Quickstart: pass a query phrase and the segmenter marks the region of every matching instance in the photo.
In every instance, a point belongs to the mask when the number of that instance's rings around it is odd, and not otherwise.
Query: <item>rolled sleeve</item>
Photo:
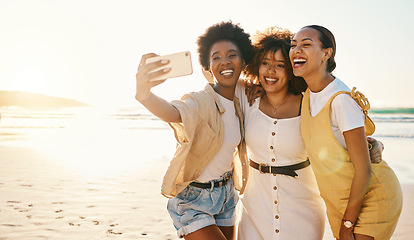
[[[179,111],[182,121],[181,123],[169,123],[170,127],[174,130],[175,137],[178,143],[182,144],[183,143],[188,143],[194,134],[197,122],[197,113],[198,105],[196,101],[189,95],[185,95],[181,100],[176,100],[171,102],[174,107]]]

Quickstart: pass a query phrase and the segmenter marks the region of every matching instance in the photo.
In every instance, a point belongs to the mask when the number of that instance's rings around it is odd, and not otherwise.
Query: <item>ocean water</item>
[[[87,168],[87,174],[95,176],[99,170],[102,174],[127,171],[136,168],[144,168],[152,161],[162,159],[167,162],[174,155],[175,143],[173,133],[168,125],[152,115],[145,109],[139,107],[110,112],[105,112],[89,107],[74,109],[64,109],[49,111],[31,111],[19,109],[0,109],[1,116],[0,125],[0,145],[11,147],[23,146],[32,148],[40,151],[50,158],[78,171]],[[376,124],[376,131],[373,136],[385,144],[384,157],[397,173],[401,182],[414,184],[414,178],[411,173],[414,169],[414,156],[411,152],[414,147],[414,108],[403,108],[401,109],[376,109],[370,110],[370,116]]]
[[[376,109],[370,110],[369,115],[375,123],[376,127],[376,131],[373,136],[381,137],[404,138],[414,138],[414,108],[395,108],[393,109]]]
[[[87,124],[93,122],[95,124],[120,130],[149,129],[169,129],[169,126],[161,121],[146,110],[138,107],[111,112],[106,112],[91,107],[64,109],[41,111],[6,108],[0,109],[0,126],[2,137],[5,133],[14,134],[12,133],[29,134],[37,129],[67,129],[77,125]],[[370,110],[369,115],[376,124],[376,131],[374,136],[381,137],[406,138],[414,138],[414,108],[397,108],[395,109],[376,109]]]
[[[111,112],[103,112],[102,110],[89,107],[74,109],[63,109],[51,111],[30,111],[18,109],[1,109],[0,132],[0,146],[21,151],[28,148],[36,151],[70,171],[83,177],[95,179],[103,178],[121,174],[130,174],[139,170],[150,169],[152,161],[162,161],[168,164],[169,160],[174,153],[175,145],[173,133],[166,124],[145,111],[138,108],[130,110]]]

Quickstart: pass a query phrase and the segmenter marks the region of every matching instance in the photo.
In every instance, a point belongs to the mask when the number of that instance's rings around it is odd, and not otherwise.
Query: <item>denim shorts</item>
[[[168,200],[167,208],[172,219],[174,226],[177,230],[177,233],[180,238],[188,234],[196,231],[200,229],[211,225],[224,226],[235,226],[235,208],[239,197],[234,187],[232,178],[230,178],[226,185],[219,187],[204,189],[196,187],[190,185],[181,192],[175,197]],[[214,182],[222,180],[231,173],[226,173],[218,179],[209,182]]]

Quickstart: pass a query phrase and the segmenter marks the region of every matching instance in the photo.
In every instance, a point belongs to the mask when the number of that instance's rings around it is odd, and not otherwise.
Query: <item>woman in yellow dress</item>
[[[378,164],[370,164],[368,149],[364,127],[365,114],[354,98],[342,91],[350,92],[349,88],[340,80],[331,74],[336,65],[334,58],[336,49],[335,37],[328,29],[316,25],[312,25],[301,28],[291,41],[290,57],[295,75],[304,78],[308,86],[302,104],[302,113],[301,132],[317,180],[318,186],[327,208],[328,219],[333,233],[336,238],[342,240],[355,239],[359,240],[370,239],[390,239],[394,231],[402,209],[402,193],[397,177],[384,160]]]

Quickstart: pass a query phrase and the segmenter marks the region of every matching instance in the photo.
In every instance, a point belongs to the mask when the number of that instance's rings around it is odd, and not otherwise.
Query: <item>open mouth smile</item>
[[[306,59],[302,58],[294,58],[293,61],[293,67],[296,68],[301,67],[307,62]]]
[[[264,79],[266,82],[267,83],[274,83],[278,81],[279,79],[276,78],[264,77]]]
[[[220,71],[220,74],[224,76],[232,76],[234,74],[234,70],[232,69],[227,69]]]

